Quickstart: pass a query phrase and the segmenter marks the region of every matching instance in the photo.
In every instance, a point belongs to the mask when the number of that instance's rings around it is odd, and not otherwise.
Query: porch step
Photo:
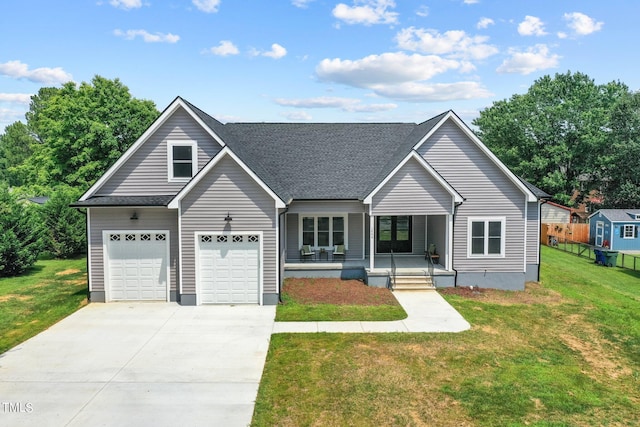
[[[420,275],[397,275],[394,282],[392,277],[392,290],[434,290],[436,289],[430,276]]]

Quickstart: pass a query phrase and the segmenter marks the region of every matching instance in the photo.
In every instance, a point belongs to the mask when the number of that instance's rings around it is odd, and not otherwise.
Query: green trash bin
[[[602,251],[604,258],[605,262],[604,265],[611,267],[615,267],[617,264],[617,259],[618,251],[604,250]]]

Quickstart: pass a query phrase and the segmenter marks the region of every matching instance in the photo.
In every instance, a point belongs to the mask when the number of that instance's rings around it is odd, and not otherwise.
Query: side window
[[[193,177],[197,171],[197,145],[195,141],[167,141],[168,159],[168,177],[169,181],[186,181]]]
[[[469,218],[468,223],[468,257],[503,257],[505,249],[505,218]]]

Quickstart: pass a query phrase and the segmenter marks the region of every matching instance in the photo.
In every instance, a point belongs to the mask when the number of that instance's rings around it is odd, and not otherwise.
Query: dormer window
[[[197,145],[196,141],[167,141],[168,155],[168,177],[169,181],[188,181],[197,173]]]

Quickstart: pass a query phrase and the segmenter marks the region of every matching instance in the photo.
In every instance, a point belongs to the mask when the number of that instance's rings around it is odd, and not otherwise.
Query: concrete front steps
[[[395,291],[409,290],[413,291],[420,290],[435,290],[436,288],[433,282],[432,277],[424,275],[396,275],[395,280],[391,278],[392,285],[392,289]]]

